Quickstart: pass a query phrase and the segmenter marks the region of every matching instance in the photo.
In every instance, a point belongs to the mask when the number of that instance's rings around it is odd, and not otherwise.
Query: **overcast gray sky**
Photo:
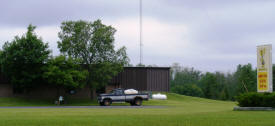
[[[214,71],[233,72],[238,64],[243,64],[252,63],[255,68],[256,62],[256,46],[263,44],[273,44],[273,49],[275,44],[275,0],[143,0],[143,63],[147,65],[152,64],[160,66],[169,66],[175,62],[179,63],[184,66],[192,67],[204,71]],[[36,31],[37,35],[42,37],[44,41],[49,43],[54,55],[58,55],[59,53],[57,46],[59,27],[62,21],[71,20],[81,20],[93,21],[100,18],[104,24],[111,25],[117,29],[115,44],[117,48],[123,46],[127,46],[127,52],[132,64],[139,64],[139,0],[43,0],[0,0],[0,47],[6,41],[11,41],[17,35],[21,35],[26,32],[26,27],[31,23],[37,27]],[[273,52],[273,60],[275,56]]]

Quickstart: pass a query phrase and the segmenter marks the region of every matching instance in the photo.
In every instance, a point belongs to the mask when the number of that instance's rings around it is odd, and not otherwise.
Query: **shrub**
[[[242,107],[275,107],[275,93],[264,93],[248,92],[250,93],[245,93],[238,96],[236,98],[237,101],[239,106]]]
[[[176,85],[172,87],[171,86],[171,90],[172,92],[184,95],[192,96],[201,97],[203,96],[203,92],[201,88],[194,84],[187,84],[185,85]]]

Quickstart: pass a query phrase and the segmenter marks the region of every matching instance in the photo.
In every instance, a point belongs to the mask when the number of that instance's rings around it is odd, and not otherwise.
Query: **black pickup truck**
[[[112,90],[112,92],[108,94],[100,94],[98,97],[98,103],[102,106],[108,106],[112,104],[113,103],[120,103],[125,102],[129,103],[133,106],[134,105],[138,106],[142,105],[142,101],[144,100],[148,100],[149,97],[148,94],[144,93],[132,94],[126,94],[124,93],[124,89],[119,89],[121,88]]]

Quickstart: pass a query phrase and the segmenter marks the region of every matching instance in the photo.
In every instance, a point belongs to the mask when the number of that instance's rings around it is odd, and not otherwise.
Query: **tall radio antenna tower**
[[[140,41],[140,63],[141,65],[143,61],[142,50],[142,0],[140,0],[139,4],[140,4],[139,8],[140,14],[139,12],[140,16],[139,14],[140,18],[140,23],[139,21],[140,25],[140,39],[139,37]]]

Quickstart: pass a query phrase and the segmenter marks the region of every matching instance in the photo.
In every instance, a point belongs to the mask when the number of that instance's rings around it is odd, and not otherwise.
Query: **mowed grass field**
[[[166,106],[163,108],[126,108],[122,109],[114,108],[75,108],[70,108],[28,109],[10,109],[0,108],[0,126],[275,126],[275,112],[271,111],[232,111],[233,107],[236,106],[236,102],[219,101],[172,94],[168,94],[168,100],[163,101],[159,100],[151,100],[148,102],[144,102],[144,105],[149,105]],[[0,104],[7,99],[3,100],[0,99]],[[10,105],[16,104],[14,103]]]

